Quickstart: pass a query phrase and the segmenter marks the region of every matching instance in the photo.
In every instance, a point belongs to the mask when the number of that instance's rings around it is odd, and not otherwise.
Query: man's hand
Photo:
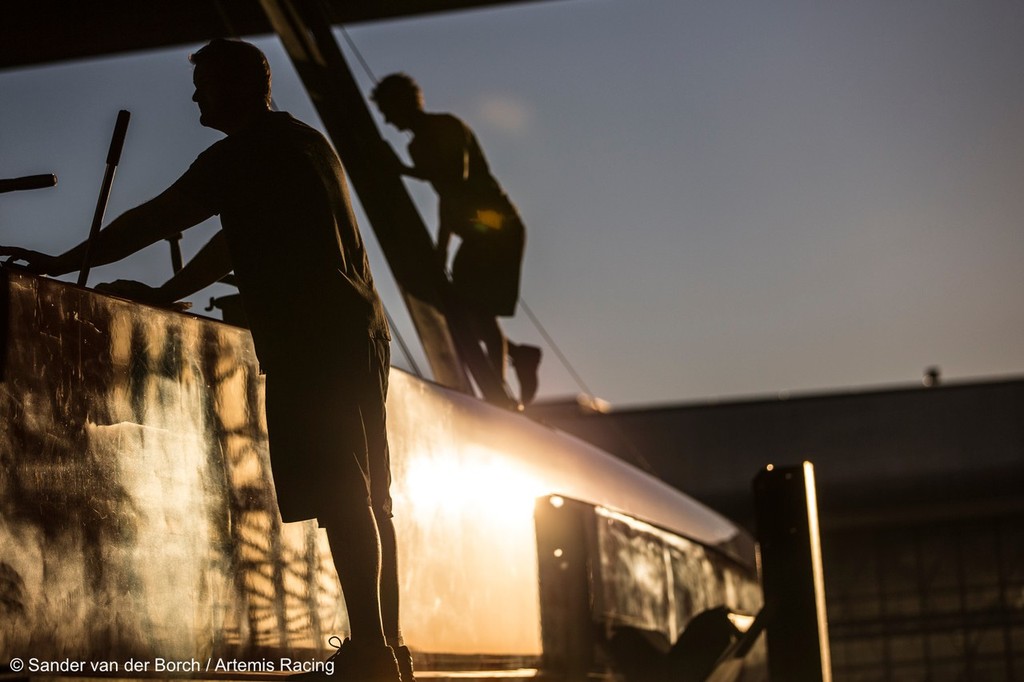
[[[448,257],[448,250],[447,245],[437,244],[434,250],[434,256],[437,264],[441,269],[443,271],[447,271]]]
[[[142,302],[151,303],[164,303],[163,298],[160,294],[159,289],[137,281],[120,279],[112,282],[102,283],[95,287],[96,291]]]
[[[160,287],[153,287],[137,281],[120,279],[113,282],[103,283],[96,287],[96,291],[146,304],[170,308],[180,311],[188,310],[192,305],[187,302],[175,302],[169,299],[166,293]]]
[[[13,263],[19,261],[24,261],[25,265],[20,267],[34,274],[42,275],[53,273],[57,268],[57,257],[48,255],[43,253],[19,247],[14,247],[0,246],[0,257],[7,257],[6,262]]]
[[[391,146],[387,142],[382,142],[379,155],[379,159],[381,163],[395,173],[420,179],[423,179],[416,169],[406,165]]]

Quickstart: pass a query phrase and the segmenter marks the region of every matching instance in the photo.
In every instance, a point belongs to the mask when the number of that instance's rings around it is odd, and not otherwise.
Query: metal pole
[[[101,227],[114,176],[120,157],[130,117],[130,112],[126,110],[121,110],[118,115],[107,158],[105,173],[97,203],[77,283],[80,286],[85,286],[91,265],[91,254],[94,243]]]
[[[15,191],[38,189],[55,186],[57,183],[57,175],[49,174],[38,175],[28,176],[0,180],[0,194]]]
[[[170,248],[170,252],[172,267],[172,273],[177,274],[183,267],[183,257],[181,249],[181,241],[183,237],[183,233],[179,232],[167,238]]]
[[[556,495],[537,498],[535,505],[535,518],[538,553],[538,572],[541,610],[542,662],[544,673],[566,682],[586,682],[591,676],[595,663],[594,621],[591,609],[591,569],[587,541],[587,524],[593,517],[593,510],[588,505]]]
[[[813,464],[805,461],[801,466],[783,467],[769,466],[754,479],[756,527],[765,604],[769,617],[766,628],[769,670],[771,680],[791,680],[803,682],[831,682],[831,667]]]

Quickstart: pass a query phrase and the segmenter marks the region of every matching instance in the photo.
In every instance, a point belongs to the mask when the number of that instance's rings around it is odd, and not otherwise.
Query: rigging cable
[[[581,389],[589,398],[596,398],[596,396],[575,369],[521,296],[519,302],[524,311]],[[619,439],[625,451],[625,456],[632,459],[633,463],[643,470],[657,477],[657,472],[651,463],[639,450],[633,440],[621,425],[614,419],[610,419],[606,423]]]
[[[385,305],[384,310],[391,330],[411,368],[418,378],[425,378],[413,356],[401,332],[395,322],[392,316]],[[358,48],[352,39],[344,25],[339,25],[340,31],[345,41],[356,57],[360,65],[372,82],[376,84],[378,80],[375,76]]]
[[[424,376],[410,351],[410,349],[406,343],[403,336],[399,330],[386,306],[381,305],[384,309],[387,320],[393,335],[397,341],[404,355],[410,364],[413,371],[418,378],[423,379]]]
[[[581,390],[590,396],[594,397],[595,395],[569,361],[568,359],[521,296],[519,302],[524,311],[557,356],[562,364],[570,374]]]
[[[374,74],[356,45],[350,36],[344,25],[340,25],[339,28],[346,42],[355,55],[359,63],[370,79],[375,84],[379,83],[379,81]]]

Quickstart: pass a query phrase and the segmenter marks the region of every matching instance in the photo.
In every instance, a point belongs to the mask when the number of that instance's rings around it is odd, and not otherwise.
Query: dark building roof
[[[114,54],[123,52],[205,42],[218,37],[248,36],[271,33],[272,29],[258,2],[244,2],[237,0],[107,0],[101,2],[82,2],[78,0],[37,0],[30,2],[18,0],[5,9],[3,20],[0,24],[0,69]],[[323,5],[332,24],[354,23],[487,6],[501,5],[528,0],[327,0]]]
[[[743,523],[751,523],[750,480],[766,464],[786,465],[808,460],[814,462],[822,512],[834,522],[894,514],[904,517],[958,515],[996,506],[1024,507],[1024,378],[1005,380],[725,402],[658,406],[602,412],[580,409],[576,403],[540,404],[529,410],[532,417],[571,433],[631,461],[646,461],[655,475]]]

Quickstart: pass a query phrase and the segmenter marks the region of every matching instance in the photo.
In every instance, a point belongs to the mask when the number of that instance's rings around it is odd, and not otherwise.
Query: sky
[[[521,298],[544,327],[541,332],[523,312],[504,323],[511,339],[544,346],[540,399],[588,391],[617,407],[919,385],[924,368],[939,365],[946,381],[983,380],[1024,375],[1024,3],[1010,1],[868,0],[850,3],[802,1],[559,0],[353,26],[347,31],[375,78],[405,70],[422,84],[428,110],[455,112],[475,130],[496,176],[521,211],[528,233]],[[107,220],[164,190],[219,133],[199,126],[187,56],[201,45],[0,73],[0,178],[54,172],[60,180],[56,188],[0,195],[0,242],[57,253],[86,238],[118,109],[130,109],[132,120],[107,210]],[[271,61],[276,106],[320,127],[319,120],[275,37],[254,39]],[[168,247],[162,242],[118,264],[93,269],[89,284],[125,277],[157,285],[171,275]],[[366,218],[362,225],[381,295],[421,370],[428,367]],[[436,225],[436,202],[428,187],[411,179],[406,183],[432,231]],[[185,257],[197,251],[218,227],[213,220],[185,233]],[[365,94],[373,83],[347,44],[342,44]],[[201,315],[211,296],[230,292],[221,285],[191,298]],[[403,157],[408,137],[385,126],[377,123]],[[544,334],[552,338],[583,384],[559,360]],[[395,365],[412,367],[396,344]]]

